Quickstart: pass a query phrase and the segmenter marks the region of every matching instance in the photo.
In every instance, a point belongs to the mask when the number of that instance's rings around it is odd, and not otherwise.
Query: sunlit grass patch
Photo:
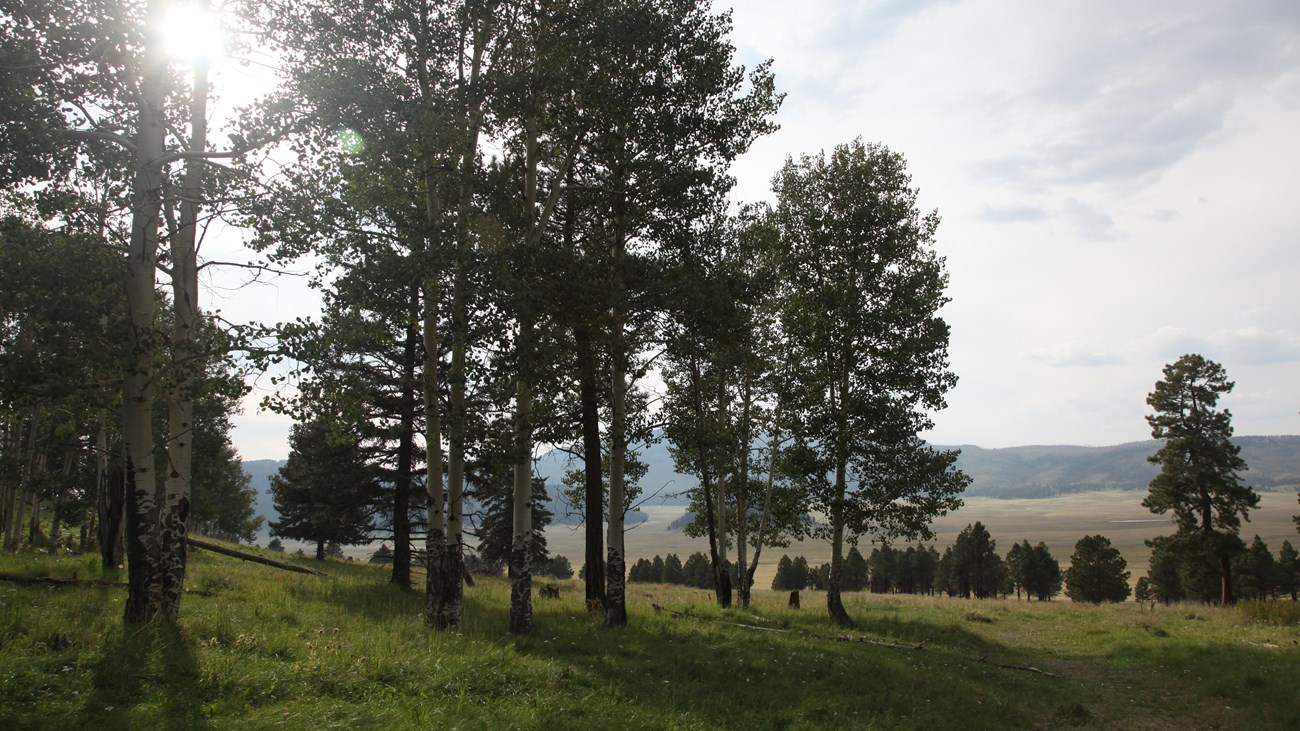
[[[466,625],[454,634],[424,627],[422,591],[391,585],[385,572],[354,564],[326,562],[326,579],[194,552],[188,585],[205,593],[185,596],[179,630],[125,631],[121,622],[124,589],[105,586],[51,587],[0,583],[0,728],[130,728],[150,726],[236,728],[921,728],[1013,728],[1128,727],[1133,718],[1159,719],[1155,727],[1194,726],[1206,717],[1226,728],[1300,728],[1287,685],[1300,674],[1297,626],[1256,622],[1252,610],[1197,606],[1089,605],[852,594],[846,599],[856,626],[845,630],[827,623],[823,592],[805,592],[802,610],[788,609],[785,593],[758,592],[751,608],[720,609],[703,590],[650,585],[629,586],[629,627],[611,630],[587,610],[579,582],[546,582],[560,588],[560,598],[533,597],[535,632],[522,638],[506,634],[509,587],[504,578],[484,578],[466,591]],[[60,575],[98,576],[97,562],[85,558],[0,557],[0,565]]]

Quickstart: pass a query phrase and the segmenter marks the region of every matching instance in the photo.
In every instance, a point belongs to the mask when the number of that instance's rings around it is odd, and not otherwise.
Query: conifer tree
[[[355,435],[336,433],[321,420],[295,425],[290,435],[291,452],[286,463],[270,481],[273,503],[280,519],[270,523],[271,535],[316,543],[316,559],[324,560],[327,542],[352,545],[368,541],[372,528],[372,509],[378,493],[374,470],[363,457]]]
[[[792,566],[792,581],[797,589],[801,589],[810,586],[812,583],[813,572],[804,556],[797,556],[793,559]]]
[[[852,546],[847,554],[845,563],[844,578],[841,588],[846,591],[858,591],[864,589],[868,585],[869,575],[868,564],[856,546]],[[885,581],[887,586],[888,580],[886,576]]]
[[[1264,599],[1274,595],[1276,586],[1277,572],[1276,562],[1263,540],[1257,534],[1247,550],[1236,555],[1233,560],[1233,573],[1235,581],[1235,592],[1245,599]]]
[[[1026,588],[1040,601],[1048,601],[1061,590],[1063,582],[1063,576],[1058,562],[1052,555],[1044,542],[1040,542],[1031,549]]]
[[[686,583],[686,579],[683,569],[683,565],[679,557],[674,553],[667,555],[664,559],[664,565],[660,580],[664,584],[681,584]]]
[[[780,591],[803,587],[794,587],[793,572],[793,563],[788,555],[783,555],[778,561],[776,570],[771,587],[774,590]]]
[[[1077,542],[1071,560],[1071,565],[1065,575],[1066,594],[1074,601],[1098,604],[1104,602],[1122,602],[1130,596],[1131,592],[1128,582],[1131,573],[1126,570],[1127,563],[1118,550],[1113,547],[1108,539],[1100,535],[1084,537]]]
[[[1227,605],[1233,601],[1230,561],[1242,519],[1249,520],[1249,510],[1259,506],[1259,496],[1237,474],[1247,468],[1232,440],[1231,412],[1216,409],[1219,398],[1234,389],[1222,366],[1197,354],[1188,354],[1163,368],[1164,377],[1146,398],[1154,413],[1146,417],[1154,438],[1165,442],[1149,460],[1162,468],[1152,481],[1143,504],[1156,514],[1173,513],[1180,534],[1199,533],[1204,547],[1216,554],[1221,574],[1221,603]]]
[[[1288,539],[1283,542],[1276,565],[1277,575],[1275,581],[1276,588],[1280,595],[1289,595],[1294,602],[1297,598],[1297,591],[1300,586],[1300,555]]]

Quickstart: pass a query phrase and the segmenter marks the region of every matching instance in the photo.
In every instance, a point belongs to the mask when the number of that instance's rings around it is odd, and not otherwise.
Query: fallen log
[[[928,641],[924,641],[916,645],[912,645],[894,642],[889,642],[863,637],[855,637],[851,634],[847,634],[836,637],[839,641],[854,642],[854,641],[875,646],[892,649],[912,651],[923,651]]]
[[[0,581],[30,585],[43,584],[52,586],[101,587],[127,588],[128,584],[124,582],[96,579],[65,578],[49,577],[35,577],[6,574],[0,574]],[[185,589],[184,593],[205,596],[214,596],[214,592],[191,589]]]
[[[58,586],[94,586],[127,587],[126,583],[104,580],[71,578],[71,579],[48,577],[35,577],[6,574],[0,574],[0,581],[24,584],[44,584]]]
[[[325,577],[329,577],[328,573],[314,569],[267,558],[254,554],[226,547],[190,536],[186,539],[189,546],[240,559],[290,571]]]
[[[766,627],[755,625],[731,622],[723,621],[719,620],[719,623],[725,625],[738,627],[752,630],[782,633],[790,632],[789,630],[783,629]]]
[[[1036,673],[1051,677],[1060,677],[1052,672],[1039,669],[1028,665],[1014,664],[1008,664],[993,662],[989,662],[986,657],[980,657],[979,662],[990,664],[999,668],[1006,669],[1019,670]]]

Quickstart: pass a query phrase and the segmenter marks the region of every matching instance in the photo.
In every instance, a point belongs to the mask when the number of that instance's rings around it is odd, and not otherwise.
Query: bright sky
[[[950,274],[951,363],[960,380],[928,438],[935,443],[999,447],[1026,444],[1111,444],[1149,438],[1144,400],[1166,364],[1192,351],[1222,363],[1238,387],[1225,401],[1239,434],[1300,434],[1300,322],[1300,203],[1300,4],[1294,0],[1034,1],[989,0],[850,2],[839,0],[746,0],[735,7],[733,39],[746,66],[772,56],[779,89],[787,94],[778,133],[759,141],[735,168],[738,201],[770,198],[769,180],[788,154],[817,152],[860,136],[906,154],[924,208],[942,213],[938,244]],[[223,295],[213,302],[229,316],[282,320],[312,311],[298,284],[282,283]],[[288,421],[248,409],[237,421],[235,441],[245,459],[284,457]]]

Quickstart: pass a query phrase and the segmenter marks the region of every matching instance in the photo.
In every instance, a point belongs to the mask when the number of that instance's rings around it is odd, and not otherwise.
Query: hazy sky
[[[735,5],[733,40],[747,66],[772,56],[779,89],[787,94],[778,133],[759,141],[735,168],[738,201],[770,198],[769,181],[786,156],[817,152],[860,136],[905,154],[924,209],[938,209],[943,218],[938,239],[950,278],[951,363],[960,380],[928,438],[937,443],[996,447],[1026,444],[1110,444],[1149,438],[1144,400],[1165,364],[1191,351],[1222,363],[1238,387],[1225,401],[1239,434],[1300,434],[1300,281],[1300,1],[1278,0],[1136,2],[959,0],[950,2],[800,0],[749,0]],[[292,284],[256,287],[212,301],[229,315],[287,319],[312,308]],[[246,459],[284,457],[287,421],[248,410],[237,421],[235,441]]]

